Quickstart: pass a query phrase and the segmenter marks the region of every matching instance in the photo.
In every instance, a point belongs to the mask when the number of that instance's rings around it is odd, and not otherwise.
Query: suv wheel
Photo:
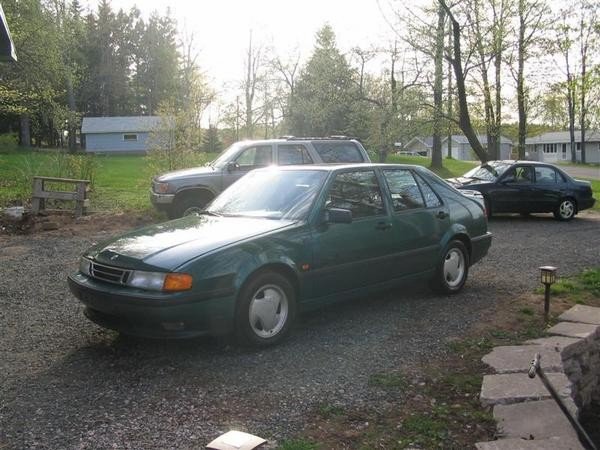
[[[197,214],[202,211],[205,207],[212,199],[212,195],[205,192],[192,192],[179,199],[176,198],[173,207],[170,212],[168,217],[171,219]]]

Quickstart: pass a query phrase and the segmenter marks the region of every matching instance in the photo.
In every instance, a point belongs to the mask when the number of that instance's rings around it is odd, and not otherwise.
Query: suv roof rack
[[[349,136],[339,135],[330,135],[332,136],[323,137],[319,137],[311,136],[307,137],[287,136],[282,136],[281,139],[292,140],[349,140],[353,139],[356,140],[357,138]]]

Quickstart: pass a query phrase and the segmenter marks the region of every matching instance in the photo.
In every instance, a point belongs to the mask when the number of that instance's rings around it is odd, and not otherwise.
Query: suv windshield
[[[313,202],[327,175],[325,171],[308,170],[296,171],[282,171],[274,169],[253,171],[232,185],[213,201],[207,209],[209,213],[227,216],[259,217],[273,219],[301,220],[306,218]]]
[[[474,168],[463,175],[463,177],[468,178],[476,179],[486,181],[494,181],[504,173],[511,165],[511,164],[500,162],[491,162]]]
[[[216,159],[208,164],[216,168],[224,168],[228,162],[233,160],[235,156],[244,145],[244,142],[236,142],[226,149],[222,151]]]

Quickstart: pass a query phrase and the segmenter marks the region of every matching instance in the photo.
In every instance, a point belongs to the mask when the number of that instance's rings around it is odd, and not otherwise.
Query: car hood
[[[180,219],[146,227],[126,234],[90,248],[84,256],[103,264],[131,269],[148,270],[159,269],[172,270],[192,259],[230,244],[292,226],[296,221],[274,220],[255,218],[202,216],[188,216]]]
[[[170,181],[174,179],[191,178],[202,176],[220,175],[222,173],[213,167],[207,165],[193,168],[180,170],[166,173],[161,175],[156,178],[156,181],[162,182],[166,182]]]

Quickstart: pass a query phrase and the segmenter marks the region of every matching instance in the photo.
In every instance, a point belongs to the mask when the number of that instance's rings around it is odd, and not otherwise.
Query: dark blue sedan
[[[591,183],[587,181],[575,180],[559,168],[551,164],[528,161],[490,161],[469,171],[462,176],[447,180],[458,189],[473,190],[479,191],[484,197],[486,211],[489,217],[494,213],[553,213],[556,219],[566,221],[571,220],[579,211],[590,208],[594,205],[595,201],[592,195]]]

